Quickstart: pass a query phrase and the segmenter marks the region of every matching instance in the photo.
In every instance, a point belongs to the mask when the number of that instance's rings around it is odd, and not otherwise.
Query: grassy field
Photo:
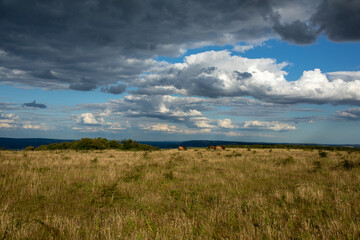
[[[360,239],[360,153],[340,151],[326,152],[278,149],[233,149],[222,151],[212,151],[205,149],[191,149],[187,151],[167,150],[151,152],[118,151],[114,150],[79,152],[67,150],[61,151],[0,151],[0,239]]]

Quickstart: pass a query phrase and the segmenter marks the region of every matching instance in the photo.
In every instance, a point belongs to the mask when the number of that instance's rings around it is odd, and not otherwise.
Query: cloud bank
[[[185,57],[184,63],[180,63],[170,64],[159,71],[145,76],[132,83],[140,88],[133,93],[152,95],[171,94],[180,94],[188,96],[199,96],[213,98],[239,96],[250,96],[271,103],[291,104],[302,103],[327,104],[339,104],[360,105],[360,72],[352,72],[330,73],[331,79],[319,69],[304,71],[302,76],[296,81],[291,82],[286,80],[286,73],[283,69],[288,63],[278,63],[273,59],[250,59],[238,56],[232,56],[228,50],[223,51],[210,51],[192,55]]]
[[[105,92],[118,95],[126,90],[120,83],[125,83],[157,67],[158,63],[152,59],[158,56],[177,56],[185,53],[187,49],[215,45],[235,45],[241,42],[251,43],[245,47],[234,47],[238,52],[250,49],[253,42],[261,42],[275,37],[298,44],[314,43],[319,35],[323,34],[333,41],[360,41],[360,22],[359,18],[360,6],[359,1],[343,0],[288,1],[282,0],[238,0],[225,2],[217,0],[200,1],[186,0],[152,0],[114,1],[82,0],[76,1],[54,0],[45,1],[29,0],[6,1],[2,0],[0,4],[0,83],[18,84],[49,89],[70,89],[80,91],[91,91],[100,87]],[[216,79],[208,79],[216,85]]]

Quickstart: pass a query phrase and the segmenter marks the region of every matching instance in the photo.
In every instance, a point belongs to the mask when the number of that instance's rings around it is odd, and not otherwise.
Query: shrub
[[[34,149],[37,151],[48,150],[48,146],[46,145],[41,145],[36,148]]]
[[[230,154],[224,155],[227,157],[240,157],[243,155],[241,153],[237,153],[233,151],[232,154]]]
[[[321,151],[319,151],[319,156],[323,158],[327,157],[327,152]]]
[[[48,145],[41,145],[34,150],[64,150],[68,149],[79,150],[97,150],[112,149],[135,150],[145,150],[143,151],[152,150],[160,150],[160,148],[144,144],[141,144],[131,139],[126,140],[122,140],[122,144],[115,140],[108,141],[106,138],[96,138],[92,139],[88,138],[84,138],[77,141],[57,143],[52,143]]]
[[[284,159],[279,162],[279,165],[286,165],[291,164],[295,162],[294,158],[292,156],[288,156],[288,157]]]
[[[115,149],[120,149],[122,146],[119,142],[115,140],[111,140],[109,143],[110,148]]]
[[[174,175],[172,171],[169,172],[164,174],[165,179],[169,180],[173,180],[174,179]]]
[[[29,146],[25,148],[24,151],[34,151],[35,148],[33,146]]]
[[[132,140],[132,139],[125,140],[125,139],[121,141],[122,145],[122,148],[126,150],[128,150],[135,147],[135,146],[137,142]]]
[[[320,161],[313,161],[313,163],[314,171],[318,170],[322,168],[322,165]]]
[[[360,166],[360,164],[358,163],[353,162],[353,161],[345,159],[346,160],[344,160],[336,165],[337,168],[342,168],[346,170],[349,170],[356,167]]]

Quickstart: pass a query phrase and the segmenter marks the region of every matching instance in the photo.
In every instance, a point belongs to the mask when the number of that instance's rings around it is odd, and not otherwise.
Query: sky
[[[132,139],[143,141],[218,140],[262,142],[345,144],[360,144],[360,0],[130,0],[0,0],[0,137],[78,139],[86,137],[104,137],[110,139]]]

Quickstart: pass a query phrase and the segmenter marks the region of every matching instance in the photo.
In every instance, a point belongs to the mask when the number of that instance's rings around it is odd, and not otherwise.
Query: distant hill
[[[347,147],[360,148],[360,145],[352,144],[337,145],[331,144],[324,144],[302,143],[280,143],[258,142],[252,142],[232,141],[210,140],[191,140],[187,141],[138,141],[141,143],[159,147],[163,149],[172,148],[177,148],[178,146],[193,147],[207,147],[210,145],[275,145],[279,144],[284,145],[302,145],[307,146],[311,145],[316,146],[343,147]]]
[[[162,149],[167,149],[178,148],[178,146],[181,146],[183,142],[181,141],[139,141],[139,143],[145,144],[157,147],[160,147]]]
[[[226,141],[208,140],[191,140],[189,141],[138,141],[139,143],[159,147],[162,149],[166,149],[177,148],[178,146],[193,147],[206,147],[210,145],[264,145],[285,144],[289,143],[275,143],[253,142]],[[0,138],[0,148],[3,148],[11,150],[19,150],[23,149],[28,146],[34,146],[35,148],[41,145],[47,145],[52,143],[71,142],[76,140],[49,139],[41,138]],[[360,148],[360,145],[352,144],[337,145],[315,144],[303,144],[290,144],[293,145],[304,145],[327,146],[352,147],[356,148]]]
[[[171,141],[167,142],[163,141],[138,141],[141,143],[159,147],[163,149],[170,148],[177,148],[178,146],[193,147],[207,147],[210,145],[245,145],[264,144],[262,143],[251,143],[247,142],[227,141],[206,140],[191,140],[189,141]]]
[[[47,145],[53,143],[70,142],[74,140],[49,139],[41,138],[0,138],[0,148],[3,148],[11,150],[19,150],[23,149],[28,146],[32,146],[37,147],[41,145]]]

